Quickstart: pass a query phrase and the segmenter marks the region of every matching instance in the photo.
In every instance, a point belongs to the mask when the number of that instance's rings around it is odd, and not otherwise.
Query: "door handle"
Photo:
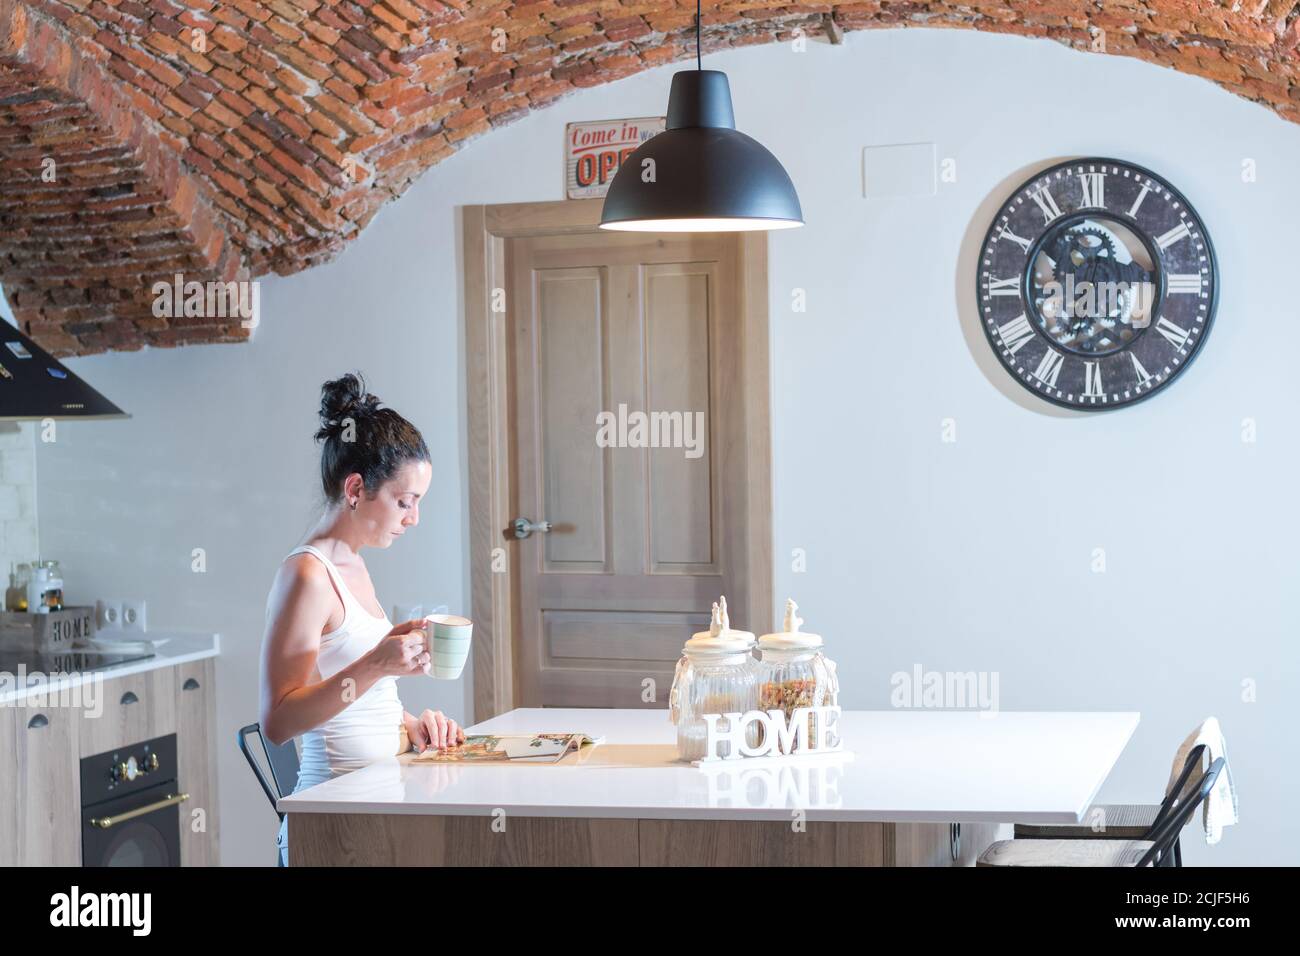
[[[170,795],[163,799],[118,815],[93,818],[89,821],[94,826],[101,829],[107,829],[126,821],[182,802],[189,799],[190,795],[186,792],[178,795]]]
[[[521,540],[528,538],[534,533],[550,533],[552,529],[552,523],[544,520],[538,522],[534,522],[526,518],[520,517],[513,520],[512,527],[514,538]]]

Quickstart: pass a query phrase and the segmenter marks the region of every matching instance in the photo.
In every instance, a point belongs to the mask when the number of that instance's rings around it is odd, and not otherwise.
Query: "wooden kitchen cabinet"
[[[154,670],[104,680],[102,684],[102,712],[97,716],[83,710],[79,724],[80,757],[85,757],[132,745],[147,739],[175,732],[177,728],[176,703],[176,667],[160,667]]]
[[[215,685],[216,657],[184,661],[169,660],[164,652],[154,659],[150,670],[114,676],[105,673],[78,684],[75,692],[61,691],[65,699],[50,707],[34,696],[0,700],[0,772],[8,783],[0,789],[0,865],[82,865],[81,761],[85,758],[135,747],[145,741],[172,734],[177,738],[177,765],[165,770],[191,798],[179,806],[179,845],[181,866],[217,865],[218,857]],[[170,648],[177,657],[189,649],[216,651],[213,637],[185,635],[171,638]],[[203,809],[201,828],[194,830],[195,809]]]
[[[218,863],[218,829],[215,730],[216,726],[215,659],[210,658],[179,665],[175,668],[176,706],[179,769],[178,786],[191,797],[181,805],[181,831],[180,835],[181,865],[186,866],[212,866]],[[204,811],[197,816],[195,810]]]
[[[0,707],[0,753],[12,755],[12,763],[4,768],[8,781],[0,791],[0,865],[41,865],[80,866],[80,790],[77,731],[79,711],[71,707],[18,705]]]

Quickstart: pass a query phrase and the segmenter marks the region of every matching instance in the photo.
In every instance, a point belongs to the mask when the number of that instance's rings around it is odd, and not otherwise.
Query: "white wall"
[[[0,583],[7,588],[11,570],[14,564],[32,562],[38,558],[37,539],[37,511],[35,497],[35,427],[31,422],[0,423]]]
[[[0,422],[0,585],[7,588],[12,564],[31,562],[38,558],[38,539],[35,475],[35,424],[28,422]],[[13,323],[13,317],[6,300],[0,294],[0,322]]]
[[[1050,42],[948,30],[853,33],[842,47],[761,47],[710,57],[706,66],[730,72],[740,127],[773,148],[798,185],[808,228],[770,237],[778,598],[793,594],[839,664],[847,707],[888,707],[891,673],[912,669],[997,672],[1001,709],[1141,710],[1142,724],[1101,795],[1112,801],[1149,801],[1160,794],[1175,746],[1200,717],[1217,714],[1229,737],[1244,821],[1214,849],[1190,845],[1188,863],[1295,863],[1296,816],[1282,799],[1299,784],[1291,735],[1298,721],[1295,474],[1300,463],[1288,351],[1295,319],[1289,289],[1300,191],[1294,180],[1300,129],[1205,82],[1131,60],[1079,54]],[[333,265],[263,284],[263,323],[252,343],[97,356],[68,364],[136,417],[129,422],[61,424],[58,443],[38,446],[42,551],[63,560],[70,593],[148,597],[153,624],[222,631],[219,713],[224,861],[269,863],[275,821],[233,747],[234,728],[256,716],[257,655],[266,593],[276,565],[314,517],[316,389],[325,378],[358,366],[381,397],[416,422],[441,459],[418,532],[370,562],[384,603],[432,598],[468,606],[457,204],[560,199],[562,126],[566,121],[662,113],[671,67],[582,93],[475,143],[430,172]],[[1056,158],[1092,154],[1125,158],[1163,173],[1197,205],[1219,248],[1223,292],[1216,327],[1196,365],[1162,395],[1131,410],[1065,418],[1031,402],[996,366],[971,316],[974,250],[998,201],[1019,181]],[[866,202],[860,195],[864,145],[929,141],[957,163],[957,179],[930,198]],[[409,706],[431,703],[467,717],[468,686],[422,684],[402,689]],[[807,289],[808,313],[790,312],[792,289]],[[940,421],[956,418],[958,442],[940,442]],[[194,547],[207,549],[208,573],[190,572]],[[1257,420],[1258,443],[1240,441],[1244,417]],[[1241,182],[1242,158],[1258,162],[1258,182]],[[1106,549],[1107,573],[1090,572],[1095,547]],[[1245,679],[1258,680],[1258,704],[1241,700]],[[807,572],[792,571],[793,548],[806,552]]]

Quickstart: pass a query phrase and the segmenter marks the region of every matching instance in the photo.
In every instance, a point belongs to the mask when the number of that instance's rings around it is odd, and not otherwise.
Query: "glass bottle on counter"
[[[795,601],[787,599],[783,632],[763,635],[758,642],[761,659],[759,663],[759,710],[781,710],[788,721],[795,710],[801,707],[835,706],[838,702],[838,682],[834,663],[822,654],[822,639],[819,635],[801,631],[802,619],[798,616]],[[817,728],[815,715],[809,714],[807,746],[810,751],[817,746]]]
[[[9,612],[26,612],[28,608],[28,597],[27,588],[30,577],[31,567],[30,563],[24,562],[13,565],[10,575],[9,586],[6,590],[5,599],[5,610]]]
[[[714,605],[710,630],[697,633],[684,645],[682,658],[678,662],[669,700],[670,717],[677,729],[678,758],[685,761],[701,760],[705,755],[706,733],[705,714],[742,713],[755,709],[757,702],[757,662],[751,653],[756,641],[752,633],[730,629],[724,597]],[[757,742],[759,730],[752,724],[747,730],[747,743],[752,746]],[[728,756],[729,744],[719,747],[719,756]],[[719,729],[727,729],[723,719]]]

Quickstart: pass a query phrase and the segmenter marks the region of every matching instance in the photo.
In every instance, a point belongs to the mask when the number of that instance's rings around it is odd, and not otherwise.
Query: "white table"
[[[469,733],[574,731],[606,736],[605,744],[552,765],[435,764],[408,755],[386,759],[279,801],[289,815],[291,859],[296,863],[489,862],[690,862],[693,853],[710,862],[763,859],[823,862],[946,862],[951,823],[965,823],[964,858],[979,850],[999,824],[1080,822],[1138,723],[1138,713],[996,713],[909,710],[843,713],[840,732],[853,758],[751,767],[741,761],[703,770],[676,760],[674,730],[664,710],[519,709],[470,727]]]

